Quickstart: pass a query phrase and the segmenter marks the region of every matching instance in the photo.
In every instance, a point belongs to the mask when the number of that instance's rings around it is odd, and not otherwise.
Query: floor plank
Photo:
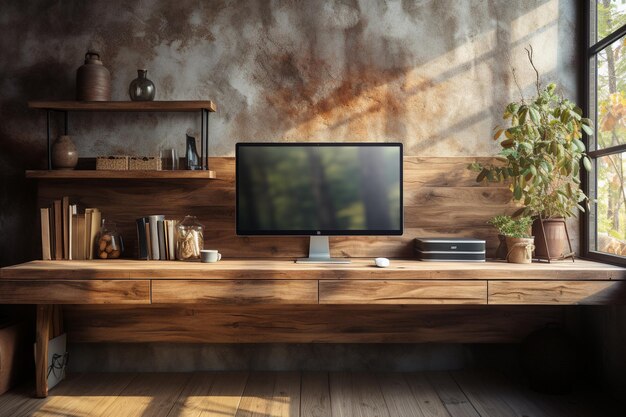
[[[361,417],[389,417],[389,413],[382,393],[380,389],[375,375],[370,373],[359,373],[351,373],[352,381],[352,387],[355,394],[353,398],[357,401],[353,404],[353,408],[356,409]]]
[[[484,416],[521,417],[550,417],[546,411],[532,402],[520,390],[515,388],[501,376],[493,372],[465,371],[456,371],[451,373],[453,378],[458,384],[480,414]]]
[[[274,389],[276,381],[276,373],[266,372],[256,372],[250,374],[243,393],[236,415],[236,417],[265,417],[269,416]]]
[[[137,374],[123,373],[97,373],[93,374],[86,374],[70,382],[66,388],[63,383],[59,385],[59,390],[52,389],[44,404],[30,415],[34,417],[63,416],[84,417],[95,415],[109,407],[123,391],[135,378]]]
[[[427,377],[437,393],[442,402],[452,417],[481,417],[472,404],[448,372],[433,372],[431,373],[427,373]]]
[[[424,417],[424,414],[405,379],[402,374],[396,373],[383,373],[377,375],[378,383],[382,392],[390,417],[403,417],[407,416]]]
[[[329,374],[330,388],[330,397],[332,417],[345,417],[358,416],[356,410],[353,410],[353,403],[356,403],[352,386],[352,379],[349,373],[343,372],[334,372]]]
[[[273,394],[271,400],[271,404],[269,416],[274,417],[300,417],[300,402],[301,380],[301,376],[299,372],[282,372],[277,374],[275,382]]]
[[[104,417],[166,417],[179,397],[191,375],[187,373],[140,373],[125,387],[117,398],[104,409],[94,410],[93,415]]]
[[[248,374],[244,372],[222,372],[216,373],[200,372],[191,376],[186,386],[168,415],[168,417],[202,417],[215,416],[232,417],[236,415],[247,380]]]
[[[436,391],[423,373],[414,373],[412,374],[407,374],[406,377],[407,382],[424,416],[429,417],[450,417],[450,415],[440,399]]]
[[[475,372],[461,371],[451,373],[452,377],[480,415],[495,415],[503,417],[521,417],[521,415],[529,415],[525,413],[519,414],[503,399],[504,393],[502,387],[493,381],[489,375],[482,375]]]
[[[328,417],[332,415],[331,409],[329,379],[328,374],[324,372],[303,372],[301,380],[301,417]]]

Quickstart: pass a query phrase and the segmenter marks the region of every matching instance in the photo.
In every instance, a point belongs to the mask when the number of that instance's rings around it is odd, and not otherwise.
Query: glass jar
[[[195,216],[191,216],[187,215],[177,226],[176,246],[176,258],[183,261],[200,260],[200,252],[203,248],[203,226]]]
[[[121,257],[124,251],[122,236],[117,230],[116,223],[103,219],[101,228],[96,240],[95,239],[94,259],[116,259]]]

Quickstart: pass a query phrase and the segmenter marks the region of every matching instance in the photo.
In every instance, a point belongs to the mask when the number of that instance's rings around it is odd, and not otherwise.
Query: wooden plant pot
[[[532,233],[535,238],[536,244],[536,257],[544,259],[560,259],[564,257],[566,247],[568,244],[568,238],[566,228],[566,224],[563,218],[547,219],[542,220],[538,218],[533,222],[532,229]],[[545,241],[543,238],[541,224],[543,221],[543,231],[545,234]]]
[[[534,241],[534,237],[528,238],[520,238],[506,237],[506,243],[508,248],[508,252],[506,258],[509,263],[517,263],[524,264],[532,262],[532,253],[535,248]]]

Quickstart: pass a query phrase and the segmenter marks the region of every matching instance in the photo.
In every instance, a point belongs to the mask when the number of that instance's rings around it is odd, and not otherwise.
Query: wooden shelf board
[[[205,109],[211,112],[216,112],[216,106],[214,102],[208,101],[146,101],[142,102],[138,101],[104,101],[100,102],[96,101],[89,102],[81,101],[30,101],[28,104],[29,108],[40,109],[66,111],[103,111],[126,112],[187,112],[198,111]]]
[[[119,171],[113,170],[26,170],[26,178],[45,179],[216,179],[215,171],[209,170],[200,170],[196,171],[188,170],[170,170],[156,171],[134,170]]]
[[[69,261],[65,260],[49,261],[33,261],[0,269],[0,279],[167,279],[228,279],[315,280],[384,280],[480,280],[606,281],[613,280],[626,281],[626,268],[578,259],[574,262],[556,261],[551,263],[513,264],[496,261],[481,263],[439,262],[422,262],[410,259],[392,259],[389,268],[375,268],[372,258],[352,258],[352,263],[343,265],[306,265],[293,263],[293,259],[240,259],[225,259],[217,263],[184,262],[178,261],[110,260]]]

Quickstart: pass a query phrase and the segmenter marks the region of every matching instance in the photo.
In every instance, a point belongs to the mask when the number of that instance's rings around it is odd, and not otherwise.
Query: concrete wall
[[[511,66],[516,67],[523,94],[531,95],[535,78],[522,48],[532,43],[544,82],[557,81],[565,95],[575,99],[577,74],[575,42],[576,1],[572,0],[404,0],[286,1],[95,0],[90,1],[12,0],[0,2],[0,266],[39,257],[34,186],[24,179],[24,169],[45,167],[45,114],[26,109],[27,100],[74,98],[74,77],[88,47],[98,49],[112,74],[113,100],[127,100],[127,89],[138,68],[145,68],[157,87],[157,99],[214,99],[219,109],[210,121],[211,155],[232,155],[236,141],[403,141],[408,155],[441,156],[493,155],[499,147],[489,138],[505,104],[520,97],[511,75]],[[199,129],[198,117],[180,114],[71,114],[71,133],[82,157],[121,153],[151,155],[161,148],[176,147],[182,154],[186,129]],[[464,355],[454,349],[443,356]]]

